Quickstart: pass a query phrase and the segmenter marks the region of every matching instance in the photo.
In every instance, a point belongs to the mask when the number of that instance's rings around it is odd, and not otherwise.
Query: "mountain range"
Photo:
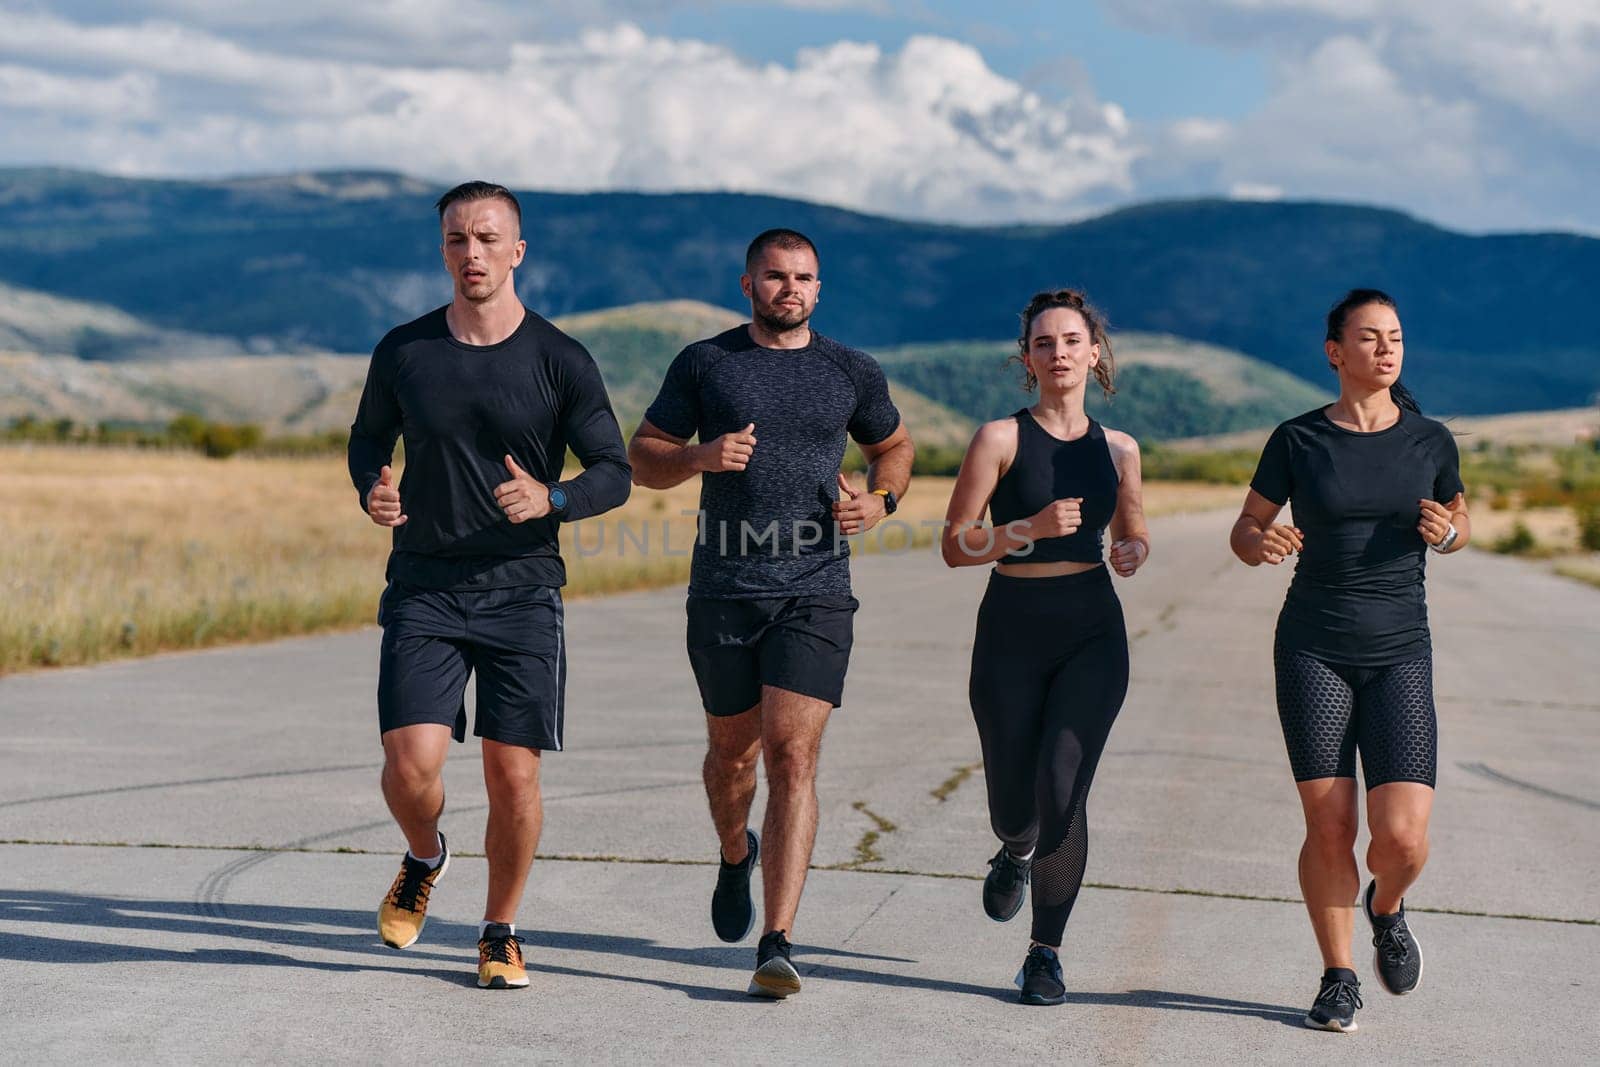
[[[1010,336],[1021,304],[1038,287],[1083,286],[1118,329],[1172,336],[1239,351],[1323,388],[1333,385],[1321,353],[1323,313],[1351,285],[1384,287],[1398,299],[1407,335],[1407,380],[1429,411],[1468,413],[1563,407],[1584,403],[1600,388],[1600,347],[1588,317],[1600,276],[1600,240],[1572,234],[1472,235],[1448,231],[1394,211],[1338,204],[1195,201],[1150,204],[1060,226],[965,227],[901,221],[774,197],[713,193],[525,193],[521,197],[529,253],[518,286],[528,304],[551,316],[644,302],[685,299],[737,310],[744,245],[765,226],[787,225],[809,233],[820,247],[824,285],[815,323],[821,331],[873,351],[920,343]],[[0,169],[0,280],[20,288],[107,305],[166,332],[223,336],[241,352],[366,351],[390,327],[448,299],[448,281],[439,264],[434,186],[401,175],[347,172],[209,181],[129,179],[65,170]],[[89,334],[77,350],[82,356],[108,360],[146,350],[121,350]]]
[[[222,422],[258,422],[271,434],[316,434],[349,426],[366,372],[366,356],[326,353],[252,355],[229,338],[156,328],[117,309],[0,285],[0,421],[29,416],[40,421],[160,425],[185,412]],[[1322,401],[1323,394],[1280,370],[1228,351],[1167,338],[1130,333],[1119,336],[1122,391],[1110,406],[1094,397],[1093,408],[1107,421],[1151,440],[1261,426]],[[1005,365],[1013,345],[1003,341],[904,346],[879,353],[893,396],[920,447],[947,450],[963,448],[978,422],[1005,414],[1026,402],[1015,369]],[[690,301],[669,301],[557,317],[556,324],[584,343],[599,364],[623,427],[635,425],[653,397],[673,355],[692,340],[720,333],[743,320],[733,311]],[[75,354],[83,344],[95,351],[137,352],[141,357],[98,361]]]

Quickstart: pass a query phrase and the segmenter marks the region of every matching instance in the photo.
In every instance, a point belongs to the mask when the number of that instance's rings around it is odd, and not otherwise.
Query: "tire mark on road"
[[[1459,762],[1458,767],[1479,777],[1541,796],[1592,810],[1600,810],[1600,802],[1560,792],[1532,783],[1522,781],[1504,774],[1480,762],[1471,763]]]
[[[290,853],[312,851],[316,845],[340,838],[387,827],[394,823],[390,817],[306,837],[271,848],[263,848],[229,862],[207,875],[196,888],[194,898],[196,912],[208,918],[227,918],[226,901],[232,883],[242,874],[281,855]],[[625,787],[613,789],[551,795],[543,799],[546,804],[560,801],[665,789],[682,788],[701,783],[697,779],[690,781]],[[452,815],[457,815],[487,811],[487,803],[449,810]],[[354,851],[346,848],[331,851]]]
[[[393,852],[349,847],[278,849],[257,845],[212,845],[102,841],[11,839],[0,839],[0,845],[39,847],[149,849],[283,854],[294,853],[317,855],[391,856]],[[1300,898],[1176,887],[1147,886],[1085,881],[1084,889],[1147,894],[1195,897],[1201,899],[1224,900],[1304,906]],[[1411,912],[1467,918],[1493,919],[1600,927],[1600,918],[1493,912],[1449,907],[1429,907],[1418,904],[1407,908]],[[668,866],[715,867],[717,860],[585,854],[539,853],[535,859],[547,862],[604,863]],[[916,877],[960,881],[982,881],[984,876],[968,872],[952,872],[878,867],[858,868],[849,864],[829,865],[813,864],[808,870],[821,872]],[[482,853],[455,852],[456,857],[482,859]]]

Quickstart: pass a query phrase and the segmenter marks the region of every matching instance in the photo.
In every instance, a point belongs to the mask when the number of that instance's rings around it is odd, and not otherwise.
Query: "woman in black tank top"
[[[1128,687],[1128,645],[1121,609],[1105,564],[1105,531],[1111,531],[1110,567],[1129,577],[1145,562],[1150,548],[1142,510],[1139,447],[1130,435],[1103,428],[1085,413],[1085,393],[1091,375],[1109,396],[1113,391],[1112,353],[1103,320],[1077,291],[1037,293],[1023,312],[1020,345],[1026,389],[1040,391],[1037,405],[981,427],[968,449],[950,503],[941,551],[950,567],[996,564],[977,616],[969,694],[983,754],[992,829],[1001,842],[984,883],[983,908],[994,920],[1007,921],[1018,912],[1033,881],[1031,944],[1017,980],[1024,1004],[1060,1004],[1066,994],[1058,953],[1067,921],[1083,880],[1087,856],[1086,799],[1099,758]]]

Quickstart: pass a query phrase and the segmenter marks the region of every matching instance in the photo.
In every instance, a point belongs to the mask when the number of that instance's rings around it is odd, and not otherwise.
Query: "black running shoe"
[[[1423,969],[1423,960],[1417,940],[1408,927],[1403,899],[1398,914],[1387,916],[1373,914],[1372,903],[1375,891],[1375,881],[1371,881],[1367,887],[1363,900],[1364,910],[1373,930],[1374,968],[1381,984],[1387,992],[1398,996],[1410,993],[1418,987]]]
[[[755,912],[750,890],[751,873],[757,861],[759,850],[759,838],[754,831],[747,829],[747,855],[741,863],[733,865],[721,860],[711,906],[711,916],[717,936],[724,942],[738,942],[747,937],[755,922]]]
[[[1355,1011],[1363,1006],[1357,977],[1353,971],[1345,968],[1329,968],[1324,973],[1318,995],[1304,1021],[1307,1027],[1353,1034],[1358,1028],[1354,1020]]]
[[[774,999],[782,999],[799,991],[801,986],[799,975],[790,960],[791,945],[786,936],[786,931],[772,931],[763,936],[758,944],[757,966],[747,990],[749,995]]]
[[[990,862],[990,872],[985,878],[983,888],[983,904],[986,914],[995,921],[1006,922],[1013,918],[1021,908],[1024,902],[1031,872],[1031,860],[1018,860],[1003,845]]]
[[[1062,969],[1056,951],[1043,945],[1033,945],[1030,950],[1014,982],[1020,989],[1020,1002],[1029,1005],[1060,1005],[1066,998]]]

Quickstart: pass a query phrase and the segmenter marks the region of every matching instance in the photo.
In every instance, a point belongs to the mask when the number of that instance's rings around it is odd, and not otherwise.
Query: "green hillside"
[[[1029,292],[1063,283],[1085,289],[1119,329],[1194,339],[1249,355],[1322,386],[1322,319],[1329,305],[1352,285],[1383,287],[1398,299],[1407,335],[1406,377],[1426,411],[1476,415],[1587,403],[1600,387],[1600,348],[1593,329],[1593,295],[1600,283],[1600,239],[1575,233],[1475,234],[1451,232],[1396,212],[1354,205],[1210,200],[1147,204],[1063,225],[968,227],[882,218],[783,198],[725,193],[528,193],[521,197],[528,254],[518,279],[527,302],[549,316],[677,298],[737,306],[742,252],[751,236],[771,226],[797,227],[819,243],[825,284],[818,328],[868,349],[1007,335]],[[448,300],[449,280],[440,267],[434,185],[396,175],[354,171],[197,181],[119,178],[63,170],[0,168],[0,283],[110,306],[164,331],[227,336],[247,352],[365,351],[391,326]],[[110,360],[126,354],[126,345],[98,344],[93,334],[65,339],[79,356]],[[1485,328],[1499,309],[1514,309],[1515,328]],[[1145,392],[1176,391],[1178,382],[1153,374]]]
[[[1108,402],[1096,387],[1089,390],[1089,409],[1100,421],[1149,441],[1269,427],[1290,416],[1327,402],[1332,396],[1285,371],[1226,349],[1163,335],[1128,332],[1114,335],[1117,395]],[[1013,341],[957,342],[897,347],[876,353],[888,376],[979,422],[1003,416],[1032,402],[1021,387],[1022,369],[1006,362],[1017,350]]]
[[[320,353],[245,357],[230,338],[162,330],[105,306],[0,286],[0,421],[28,417],[48,423],[63,418],[87,427],[103,422],[158,426],[185,412],[229,423],[254,422],[275,434],[315,434],[349,427],[366,372],[366,357]],[[600,367],[621,423],[628,431],[640,421],[674,355],[690,342],[719,333],[745,320],[738,313],[692,301],[667,301],[557,317],[554,322],[586,345]],[[964,446],[976,426],[971,419],[921,394],[910,385],[895,380],[890,390],[915,438],[924,445],[948,448]],[[123,354],[117,361],[77,358],[74,347],[87,335]]]

